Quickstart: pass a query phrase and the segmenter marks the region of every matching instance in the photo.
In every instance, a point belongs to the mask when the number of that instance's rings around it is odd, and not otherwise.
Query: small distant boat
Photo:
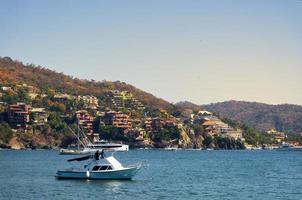
[[[132,179],[134,175],[138,172],[142,165],[142,163],[137,163],[137,164],[125,167],[117,160],[113,157],[113,153],[111,156],[107,157],[103,156],[99,157],[95,155],[89,155],[81,157],[67,160],[70,162],[75,161],[82,161],[89,160],[82,168],[74,168],[63,170],[58,170],[55,177],[59,179],[85,179],[108,180],[128,180]]]
[[[170,151],[174,151],[178,150],[178,147],[167,147],[163,149]]]
[[[297,146],[287,143],[283,143],[280,147],[275,150],[282,151],[302,151],[302,146]]]

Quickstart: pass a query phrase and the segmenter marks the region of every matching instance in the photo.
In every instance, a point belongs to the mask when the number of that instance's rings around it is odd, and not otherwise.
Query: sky
[[[85,79],[123,81],[171,102],[190,101],[199,104],[203,104],[233,100],[255,101],[272,104],[290,103],[302,105],[302,0],[296,0],[185,0],[180,1],[176,0],[128,0],[112,1],[90,0],[85,1],[49,0],[0,0],[0,56],[7,56],[25,63],[31,63],[49,68],[66,74]]]

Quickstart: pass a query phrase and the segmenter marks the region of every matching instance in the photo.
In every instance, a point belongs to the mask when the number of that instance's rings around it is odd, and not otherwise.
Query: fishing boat
[[[77,162],[84,161],[88,161],[82,165],[82,167],[77,168],[73,168],[62,170],[58,170],[55,177],[59,179],[89,179],[94,180],[92,179],[99,180],[128,180],[132,179],[134,175],[138,172],[142,165],[142,163],[139,163],[125,167],[112,155],[108,157],[103,156],[105,155],[98,156],[97,151],[95,155],[90,155],[84,156],[77,158],[69,159],[68,162],[79,161]]]

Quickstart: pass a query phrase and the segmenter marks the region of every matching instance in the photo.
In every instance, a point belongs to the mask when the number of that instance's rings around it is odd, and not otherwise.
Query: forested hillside
[[[219,116],[223,118],[227,118],[241,122],[257,129],[261,131],[266,131],[270,129],[274,128],[280,131],[297,134],[302,132],[302,106],[296,105],[287,104],[277,105],[271,105],[260,103],[253,102],[235,101],[226,101],[226,102],[203,105],[205,109],[219,114]]]
[[[84,95],[88,94],[93,95],[99,97],[103,95],[107,92],[113,90],[129,91],[135,95],[137,99],[138,99],[146,105],[153,106],[159,108],[171,110],[174,106],[168,102],[162,99],[156,97],[149,93],[143,91],[131,85],[118,81],[113,82],[109,81],[105,81],[83,80],[59,73],[46,68],[41,66],[36,66],[32,64],[24,64],[18,61],[15,61],[8,57],[0,58],[0,84],[2,85],[9,86],[13,84],[21,84],[25,83],[40,89],[42,93],[47,93],[51,89],[61,93],[67,93],[73,95]]]

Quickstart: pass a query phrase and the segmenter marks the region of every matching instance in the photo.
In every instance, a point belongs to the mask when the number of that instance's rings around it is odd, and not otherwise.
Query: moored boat
[[[86,154],[90,152],[83,152],[83,150],[75,149],[60,149],[59,152],[61,155],[75,155]]]
[[[58,170],[55,176],[59,179],[87,179],[108,180],[129,180],[133,178],[133,177],[138,171],[141,167],[142,164],[140,163],[125,167],[117,160],[112,156],[106,157],[101,154],[100,159],[99,157],[98,150],[95,155],[89,155],[81,157],[67,160],[70,162],[75,161],[81,161],[88,160],[88,162],[81,167],[77,168],[73,168],[62,170]]]
[[[98,150],[115,151],[129,151],[129,145],[124,144],[120,143],[115,143],[109,142],[105,140],[99,140],[93,143],[89,143],[83,150],[85,152],[89,151],[90,152],[96,152]]]

